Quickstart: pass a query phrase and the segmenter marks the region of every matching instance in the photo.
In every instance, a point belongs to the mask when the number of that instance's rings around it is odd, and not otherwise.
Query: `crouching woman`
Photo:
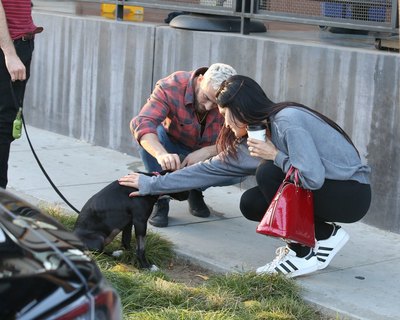
[[[349,239],[348,233],[336,223],[352,223],[360,220],[368,211],[371,199],[371,191],[369,181],[370,168],[362,162],[358,152],[348,135],[335,123],[325,116],[303,105],[293,102],[273,104],[257,83],[248,77],[236,76],[223,83],[218,93],[217,100],[221,112],[225,117],[225,125],[231,131],[225,133],[225,149],[232,150],[230,146],[236,138],[246,135],[247,124],[264,123],[266,127],[266,141],[248,138],[247,142],[250,155],[262,159],[256,171],[257,186],[246,191],[241,197],[240,208],[243,215],[249,220],[260,221],[283,180],[291,165],[298,169],[303,188],[312,189],[314,200],[314,214],[316,247],[312,248],[296,243],[288,242],[286,246],[277,249],[277,256],[273,261],[257,269],[257,273],[282,273],[291,276],[297,276],[324,269]]]

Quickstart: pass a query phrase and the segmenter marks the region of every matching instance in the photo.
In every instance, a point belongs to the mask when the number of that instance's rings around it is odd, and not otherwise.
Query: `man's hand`
[[[20,59],[16,54],[6,55],[5,53],[5,61],[6,67],[10,75],[12,81],[20,80],[22,81],[26,79],[26,70],[25,66]]]
[[[139,178],[140,174],[136,173],[131,173],[119,179],[118,180],[120,185],[121,185],[138,189],[139,187]],[[139,191],[135,191],[131,193],[130,192],[129,197],[131,197],[139,196]]]
[[[148,133],[143,135],[140,141],[141,146],[150,154],[155,158],[160,166],[161,166],[163,170],[169,170],[174,171],[180,168],[181,163],[178,155],[169,153],[160,142],[158,136],[153,133]]]
[[[195,151],[187,155],[185,159],[182,161],[181,168],[206,160],[217,154],[215,146],[208,146],[210,147],[205,147]]]
[[[174,154],[166,153],[156,157],[158,163],[159,163],[163,170],[169,170],[174,171],[180,168],[181,164],[180,159],[178,154]]]

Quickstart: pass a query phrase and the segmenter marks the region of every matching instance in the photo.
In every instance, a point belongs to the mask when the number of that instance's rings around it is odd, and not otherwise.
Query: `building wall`
[[[273,101],[291,100],[298,101],[322,112],[339,123],[352,138],[362,157],[372,168],[373,201],[370,211],[363,221],[381,228],[400,233],[400,188],[399,149],[400,125],[399,89],[400,59],[398,54],[350,48],[268,38],[259,35],[247,36],[238,34],[199,32],[141,23],[127,23],[88,17],[35,13],[35,22],[45,27],[45,32],[37,37],[32,68],[32,77],[28,84],[25,114],[28,123],[38,127],[84,140],[94,144],[137,155],[129,129],[129,121],[139,110],[149,95],[156,81],[176,70],[189,70],[216,62],[228,63],[235,67],[239,73],[252,77],[260,83]]]
[[[136,25],[108,20],[101,20],[63,15],[39,14],[34,16],[36,25],[44,26],[45,31],[36,38],[35,47],[30,80],[28,84],[26,116],[30,123],[39,127],[77,138],[99,145],[122,151],[126,150],[130,151],[132,147],[132,140],[129,130],[129,120],[152,91],[152,76],[153,68],[155,27],[143,24]]]

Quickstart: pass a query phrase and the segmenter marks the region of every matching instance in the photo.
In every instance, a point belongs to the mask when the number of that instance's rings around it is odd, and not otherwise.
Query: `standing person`
[[[138,115],[131,121],[131,130],[140,147],[139,153],[147,171],[174,170],[205,160],[217,154],[215,143],[218,135],[223,125],[224,118],[219,114],[215,98],[215,94],[221,83],[236,72],[231,66],[220,63],[215,63],[208,68],[204,67],[193,71],[177,71],[157,82],[154,90]],[[189,194],[189,210],[192,215],[199,217],[209,217],[210,211],[203,199],[202,190],[192,189]],[[169,199],[161,198],[156,204],[149,222],[156,227],[166,227],[168,223]]]
[[[12,126],[18,110],[12,95],[12,90],[14,91],[17,102],[21,105],[24,98],[25,88],[30,75],[30,66],[34,44],[34,35],[44,29],[34,25],[31,14],[31,0],[0,0],[0,98],[0,187],[5,188],[8,182],[8,162],[11,143],[14,139],[12,135]]]
[[[320,113],[296,102],[273,103],[256,82],[248,77],[238,75],[230,78],[222,84],[216,96],[219,110],[225,117],[225,126],[218,139],[217,145],[221,153],[209,160],[174,172],[162,177],[148,177],[134,173],[120,179],[120,184],[137,188],[130,196],[150,194],[159,194],[165,191],[176,192],[191,188],[207,187],[220,184],[233,177],[255,174],[258,185],[244,192],[240,201],[240,210],[247,219],[260,222],[291,165],[298,169],[302,187],[312,190],[314,197],[314,214],[316,245],[313,249],[296,243],[290,243],[278,249],[276,259],[257,269],[257,273],[281,273],[291,277],[307,274],[327,267],[333,258],[349,239],[348,233],[334,222],[353,223],[363,218],[369,209],[371,198],[371,191],[369,182],[370,168],[362,162],[356,149],[347,134],[334,122]],[[247,138],[247,125],[263,123],[267,126],[266,133],[268,139],[264,141]]]

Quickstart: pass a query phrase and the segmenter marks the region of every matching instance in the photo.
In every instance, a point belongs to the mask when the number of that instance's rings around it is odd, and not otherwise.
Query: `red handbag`
[[[291,166],[278,190],[268,208],[263,218],[257,227],[256,232],[270,236],[279,237],[305,245],[311,247],[315,247],[314,211],[313,213],[313,193],[309,190],[301,188],[299,184],[298,170]],[[294,181],[289,180],[293,172],[294,174]]]

